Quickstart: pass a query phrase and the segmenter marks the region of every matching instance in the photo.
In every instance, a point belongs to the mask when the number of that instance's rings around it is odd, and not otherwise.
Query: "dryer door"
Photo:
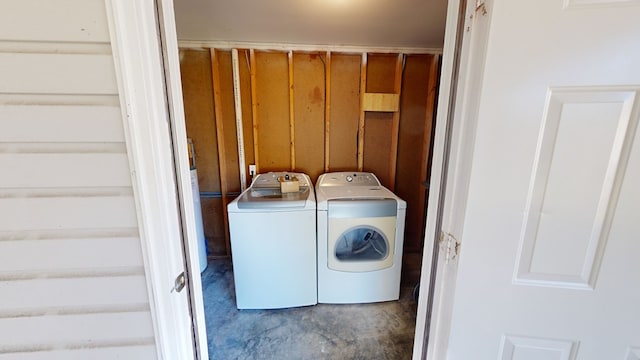
[[[328,267],[333,270],[353,272],[360,272],[373,271],[388,268],[393,265],[394,256],[397,202],[392,199],[368,200],[330,201],[328,205]]]

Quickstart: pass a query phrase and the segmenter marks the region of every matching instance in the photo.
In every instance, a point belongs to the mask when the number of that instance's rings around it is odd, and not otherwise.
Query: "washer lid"
[[[252,188],[262,187],[271,188],[279,187],[280,183],[279,178],[288,176],[292,178],[295,177],[298,179],[300,186],[312,186],[309,178],[306,174],[293,172],[270,172],[268,173],[258,174],[251,184]]]
[[[280,208],[303,208],[306,206],[310,190],[308,186],[304,186],[297,192],[282,193],[280,188],[264,187],[251,188],[246,191],[238,198],[237,205],[239,209],[257,209]]]
[[[308,175],[302,173],[288,172],[270,172],[257,175],[250,187],[228,205],[229,212],[242,211],[272,211],[286,211],[290,209],[316,209],[315,195]],[[281,191],[279,178],[288,176],[297,178],[299,183],[299,191],[282,193]]]

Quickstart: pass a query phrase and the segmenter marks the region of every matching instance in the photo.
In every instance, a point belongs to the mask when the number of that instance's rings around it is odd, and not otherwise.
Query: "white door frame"
[[[188,286],[195,336],[197,359],[209,359],[202,283],[200,273],[200,268],[197,231],[190,171],[186,126],[182,88],[178,45],[173,0],[157,0],[158,13],[165,70],[165,75],[174,148],[175,164],[180,195],[181,213],[186,261],[188,277]]]
[[[181,198],[182,234],[187,239],[185,249],[190,274],[199,274],[193,206],[191,191],[177,44],[172,0],[158,0],[158,9],[164,47],[159,49],[161,35],[156,22],[156,10],[154,1],[106,0],[110,11],[115,54],[122,78],[121,92],[127,107],[127,132],[135,188],[139,199],[139,217],[151,301],[151,310],[156,331],[156,341],[160,358],[194,358],[196,348],[200,359],[207,359],[206,333],[200,276],[189,276],[190,292],[189,300],[194,308],[195,321],[191,341],[181,340],[175,336],[180,330],[174,327],[168,313],[159,309],[166,306],[171,296],[159,290],[167,287],[164,259],[168,256],[166,248],[152,237],[159,234],[166,225],[162,220],[178,214],[167,212],[177,204],[158,205],[157,201],[166,201],[176,190],[161,180],[172,177],[176,178]],[[441,233],[448,233],[460,240],[463,221],[470,168],[471,151],[475,137],[475,119],[473,110],[477,103],[481,80],[475,77],[475,70],[483,67],[484,45],[474,47],[472,43],[485,44],[488,26],[476,32],[473,13],[482,16],[482,7],[475,9],[481,1],[449,0],[434,150],[431,181],[420,287],[423,291],[419,299],[413,359],[437,358],[433,349],[448,337],[448,316],[446,304],[451,304],[453,293],[443,288],[442,273],[434,271],[434,265],[441,271],[444,263],[442,257],[434,264],[435,239],[440,239]],[[151,120],[161,112],[171,111],[171,134],[165,132],[166,138],[149,138],[150,134],[157,135],[163,132],[169,124]],[[460,7],[465,15],[463,31],[465,39],[461,47],[456,42]],[[456,68],[454,57],[458,54],[463,54]],[[453,95],[458,97],[458,104],[449,104]],[[433,288],[434,298],[429,300],[429,291],[423,290]],[[455,274],[456,262],[448,262]],[[428,321],[436,326],[427,327]],[[161,54],[164,50],[164,65]],[[174,169],[173,155],[176,161]],[[430,340],[425,342],[427,334]]]
[[[158,359],[207,359],[206,333],[197,252],[195,247],[183,248],[183,238],[196,239],[193,205],[190,186],[184,118],[176,120],[172,130],[170,115],[183,117],[181,96],[176,100],[176,86],[180,86],[176,39],[172,0],[161,0],[161,5],[152,0],[106,0],[110,31],[122,110],[140,233]],[[196,268],[196,276],[187,276],[191,291],[174,292],[174,278],[187,268]],[[195,303],[196,315],[201,322],[193,324],[191,317],[190,301]],[[168,48],[164,65],[161,44],[162,35]],[[185,251],[191,261],[185,266]],[[165,34],[161,35],[160,25]]]
[[[446,355],[457,271],[457,254],[462,244],[462,233],[475,139],[478,109],[490,19],[488,10],[493,0],[450,0],[448,5],[442,66],[429,194],[418,307],[416,330],[414,341],[413,359],[445,359]]]

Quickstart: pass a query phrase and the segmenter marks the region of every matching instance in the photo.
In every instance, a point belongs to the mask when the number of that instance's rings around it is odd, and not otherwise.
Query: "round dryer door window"
[[[363,226],[346,231],[340,236],[335,245],[335,256],[340,261],[372,261],[385,259],[389,254],[389,243],[385,235],[375,228],[368,226]]]
[[[334,270],[352,272],[363,272],[379,270],[391,267],[394,261],[396,217],[387,217],[349,218],[330,218],[328,226],[328,267]]]

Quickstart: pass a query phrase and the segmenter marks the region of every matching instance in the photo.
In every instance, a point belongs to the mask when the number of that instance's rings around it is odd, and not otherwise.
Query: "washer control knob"
[[[347,182],[351,182],[353,181],[353,177],[349,175],[347,177],[346,175],[346,180]]]

